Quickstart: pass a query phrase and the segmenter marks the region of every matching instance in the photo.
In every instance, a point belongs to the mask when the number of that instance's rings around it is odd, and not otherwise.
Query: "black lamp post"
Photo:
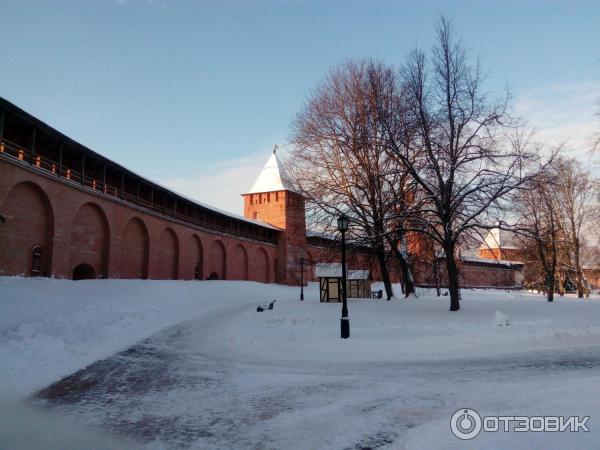
[[[342,242],[342,300],[343,304],[342,306],[341,329],[341,338],[346,339],[350,337],[350,328],[348,314],[347,303],[346,280],[347,276],[346,271],[345,233],[348,229],[349,220],[346,215],[342,214],[337,221],[338,230],[341,232]]]
[[[303,301],[304,299],[303,284],[304,286],[304,279],[303,274],[304,276],[304,259],[302,256],[300,259],[300,267],[301,271],[300,276],[300,283],[301,287],[300,300]]]

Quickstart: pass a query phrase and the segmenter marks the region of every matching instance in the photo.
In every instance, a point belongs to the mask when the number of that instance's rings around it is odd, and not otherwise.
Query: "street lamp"
[[[346,215],[342,214],[337,220],[337,225],[338,229],[341,233],[342,241],[342,299],[343,305],[342,305],[341,328],[341,338],[346,339],[350,337],[350,329],[347,306],[346,277],[346,264],[345,241],[345,233],[348,229],[349,220]]]
[[[301,287],[300,300],[303,301],[304,299],[303,284],[304,286],[304,276],[303,278],[304,272],[304,259],[302,256],[300,259],[300,283]]]

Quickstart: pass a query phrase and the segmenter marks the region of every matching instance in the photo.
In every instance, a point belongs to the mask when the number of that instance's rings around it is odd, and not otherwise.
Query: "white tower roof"
[[[277,155],[277,146],[275,146],[272,154],[261,171],[256,180],[251,188],[246,194],[250,194],[259,193],[279,191],[285,190],[294,191],[289,175]]]
[[[519,248],[516,236],[513,232],[497,228],[492,228],[488,233],[481,248],[500,249],[517,249]]]

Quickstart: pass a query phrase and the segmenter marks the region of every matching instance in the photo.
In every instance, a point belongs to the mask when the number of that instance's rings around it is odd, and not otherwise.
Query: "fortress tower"
[[[494,228],[488,231],[483,243],[478,250],[479,258],[509,261],[520,261],[523,257],[517,237],[517,235],[509,231],[498,228]]]
[[[244,199],[244,217],[251,219],[260,220],[278,228],[282,230],[278,247],[278,255],[275,265],[275,272],[276,282],[293,285],[298,283],[297,277],[299,260],[301,256],[305,256],[306,238],[305,206],[303,196],[295,191],[287,173],[277,154],[277,145],[250,190],[242,195]]]

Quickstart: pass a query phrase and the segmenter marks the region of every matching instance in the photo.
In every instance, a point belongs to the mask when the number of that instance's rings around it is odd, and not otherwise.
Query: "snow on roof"
[[[516,234],[510,231],[497,228],[492,228],[494,229],[490,229],[484,240],[484,242],[480,248],[483,249],[519,249],[518,243],[516,239]]]
[[[503,260],[492,259],[473,257],[461,257],[461,261],[468,262],[481,263],[501,265],[505,266],[524,265],[525,263],[521,261]]]
[[[252,219],[227,211],[218,208],[199,201],[180,193],[145,176],[143,176],[121,163],[107,157],[91,149],[68,136],[34,116],[1,97],[0,98],[1,101],[7,103],[12,108],[17,110],[21,114],[31,119],[36,123],[40,124],[51,132],[59,135],[63,140],[71,143],[83,151],[88,153],[101,160],[117,168],[125,171],[142,180],[190,202],[196,205],[219,214],[267,228],[275,230],[280,230],[280,229],[260,220]]]
[[[349,270],[347,274],[347,279],[352,280],[365,280],[369,278],[370,272],[369,270],[365,270],[360,269],[356,270]]]
[[[158,186],[172,193],[197,205],[217,213],[239,220],[243,221],[274,230],[280,231],[280,228],[274,226],[263,221],[256,219],[251,219],[238,214],[234,213],[224,210],[218,208],[199,201],[173,190],[160,184],[156,182],[140,176],[140,178],[144,178],[145,180]]]
[[[291,182],[289,176],[277,154],[277,146],[275,146],[273,152],[258,176],[250,190],[246,194],[280,191],[284,190],[295,191]]]
[[[315,273],[316,277],[342,277],[342,263],[317,263],[315,266]]]
[[[342,263],[319,263],[315,265],[315,273],[316,277],[321,278],[342,278]],[[363,280],[368,279],[370,272],[369,270],[360,269],[354,270],[347,270],[347,279],[352,280]]]
[[[223,210],[199,201],[193,198],[172,189],[162,184],[144,176],[140,175],[124,166],[120,165],[121,167],[130,172],[139,178],[160,188],[170,193],[188,201],[196,205],[219,214],[267,228],[274,230],[280,231],[280,229],[263,221],[256,219],[251,219],[238,214]]]

